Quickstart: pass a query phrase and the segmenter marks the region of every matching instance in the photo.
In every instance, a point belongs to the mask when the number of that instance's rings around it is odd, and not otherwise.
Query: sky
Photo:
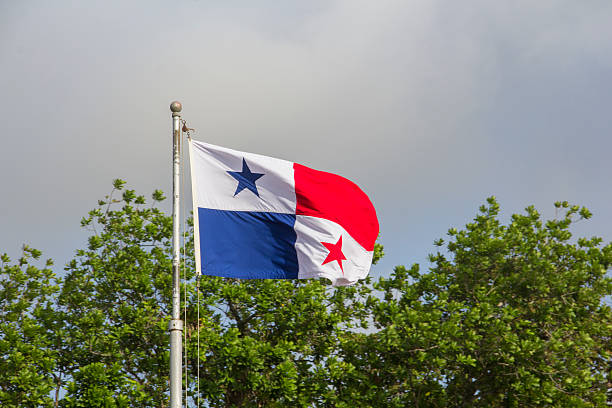
[[[199,140],[232,148],[277,157],[345,176],[358,184],[370,197],[378,213],[386,257],[372,269],[372,276],[387,276],[395,265],[420,263],[427,268],[427,254],[435,250],[432,241],[471,221],[488,196],[496,195],[502,208],[502,220],[532,204],[547,218],[555,217],[553,201],[564,200],[589,207],[594,218],[576,225],[575,234],[612,240],[612,112],[612,2],[606,1],[408,1],[128,1],[0,1],[0,179],[3,187],[0,203],[0,251],[16,256],[25,242],[54,259],[58,270],[84,245],[89,232],[80,229],[80,220],[111,188],[112,179],[121,178],[140,193],[148,195],[157,188],[171,192],[171,100],[183,103],[183,116]]]

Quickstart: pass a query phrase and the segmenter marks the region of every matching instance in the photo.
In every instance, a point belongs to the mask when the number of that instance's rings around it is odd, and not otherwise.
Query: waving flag
[[[229,149],[191,140],[189,144],[192,182],[194,218],[194,241],[197,272],[208,275],[246,279],[287,279],[324,277],[330,279],[335,286],[348,285],[366,277],[370,269],[374,246],[379,230],[375,209],[364,192],[352,182],[340,176],[312,169],[302,165],[279,159]]]

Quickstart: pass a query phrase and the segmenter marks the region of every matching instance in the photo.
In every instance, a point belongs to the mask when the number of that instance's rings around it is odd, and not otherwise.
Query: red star
[[[326,248],[330,251],[326,258],[322,264],[323,265],[333,261],[337,261],[343,273],[343,269],[342,260],[347,260],[342,252],[342,236],[341,236],[336,244],[331,243],[321,242]]]

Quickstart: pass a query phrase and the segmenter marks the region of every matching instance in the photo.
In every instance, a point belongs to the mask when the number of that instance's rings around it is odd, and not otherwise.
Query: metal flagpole
[[[172,112],[173,128],[173,242],[172,277],[173,277],[172,306],[172,315],[169,323],[170,341],[170,408],[180,408],[182,405],[182,340],[183,322],[180,318],[180,263],[179,258],[180,246],[179,242],[180,230],[179,232],[180,222],[179,206],[180,200],[180,155],[181,133],[180,123],[181,117],[182,104],[177,101],[173,101],[170,106]]]

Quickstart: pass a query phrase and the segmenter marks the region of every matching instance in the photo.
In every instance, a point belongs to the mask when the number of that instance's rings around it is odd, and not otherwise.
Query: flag
[[[207,275],[245,279],[295,279],[324,277],[330,279],[335,286],[348,285],[366,277],[369,271],[379,227],[375,210],[368,197],[357,185],[345,178],[288,161],[230,149],[191,140],[189,144],[193,200],[195,262],[197,272]]]

